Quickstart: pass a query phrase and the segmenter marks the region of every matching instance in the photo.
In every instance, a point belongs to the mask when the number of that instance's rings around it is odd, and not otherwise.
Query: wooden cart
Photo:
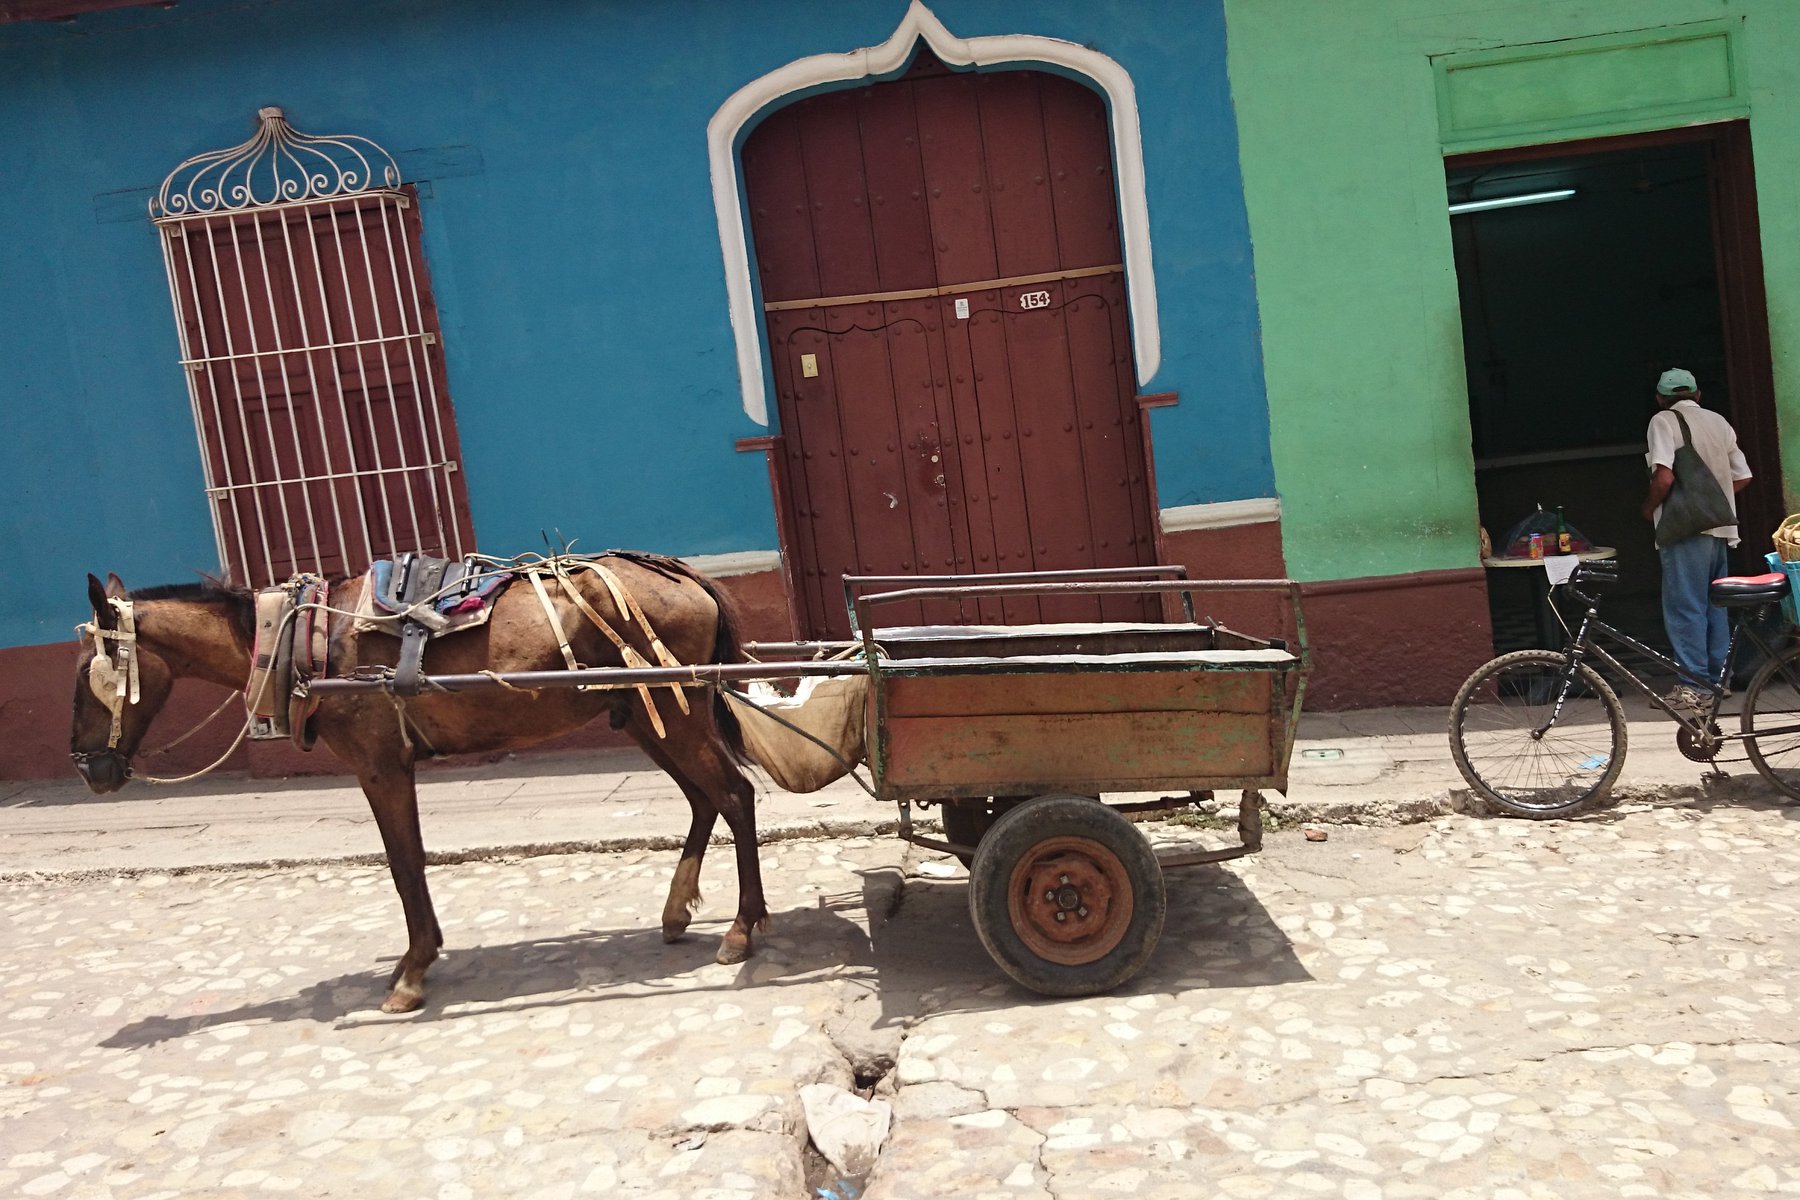
[[[969,909],[979,937],[998,965],[1018,983],[1048,995],[1080,995],[1110,990],[1147,963],[1160,936],[1166,908],[1163,869],[1230,859],[1261,848],[1261,792],[1285,790],[1307,663],[1297,584],[1286,580],[1189,581],[1178,567],[955,577],[846,577],[846,596],[869,678],[868,761],[876,797],[899,804],[903,839],[956,854],[970,867]],[[1181,618],[1163,623],[879,626],[879,609],[919,602],[973,612],[983,598],[1089,596],[1158,594]],[[1238,845],[1216,850],[1154,850],[1126,814],[1195,805],[1222,791],[1238,791]],[[1260,639],[1194,619],[1193,596],[1220,592],[1272,595],[1291,638]],[[922,835],[913,822],[913,804],[940,805],[945,838]]]

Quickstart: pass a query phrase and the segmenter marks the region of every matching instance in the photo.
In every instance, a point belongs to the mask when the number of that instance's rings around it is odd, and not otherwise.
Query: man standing
[[[1728,574],[1727,548],[1740,542],[1736,523],[1711,528],[1659,548],[1662,571],[1662,605],[1665,628],[1675,659],[1685,668],[1709,679],[1717,679],[1723,668],[1729,635],[1725,612],[1709,604],[1710,581]],[[1647,432],[1650,484],[1642,509],[1643,517],[1655,525],[1675,480],[1673,465],[1676,451],[1683,443],[1683,422],[1700,457],[1735,510],[1735,495],[1749,483],[1751,474],[1732,427],[1724,417],[1699,406],[1701,395],[1692,372],[1674,367],[1662,373],[1655,388],[1659,411],[1652,417]],[[1694,689],[1678,685],[1667,699],[1695,709],[1706,703]]]

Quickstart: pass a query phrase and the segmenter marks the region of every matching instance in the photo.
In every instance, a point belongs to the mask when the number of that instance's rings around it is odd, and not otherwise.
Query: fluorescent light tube
[[[1496,209],[1565,200],[1577,194],[1575,188],[1564,188],[1474,201],[1451,203],[1448,208],[1449,215],[1459,215]]]

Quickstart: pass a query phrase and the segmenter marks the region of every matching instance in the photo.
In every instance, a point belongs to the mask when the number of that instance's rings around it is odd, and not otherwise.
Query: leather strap
[[[617,649],[625,666],[629,668],[644,668],[650,665],[639,652],[622,638],[586,600],[575,586],[561,559],[552,559],[547,567],[532,567],[524,572],[530,580],[554,632],[566,663],[571,670],[583,669],[573,654],[561,622],[543,582],[543,575],[547,572],[556,578],[563,591],[586,617]],[[649,685],[634,685],[645,705],[648,718],[658,738],[666,737],[666,732]],[[599,690],[606,685],[594,685],[581,690]]]
[[[403,622],[399,634],[401,645],[394,676],[393,691],[399,695],[409,697],[417,695],[421,687],[421,667],[424,650],[432,631],[424,625],[409,619]]]
[[[329,633],[329,585],[323,578],[304,574],[294,580],[296,609],[292,639],[292,679],[288,711],[289,733],[294,744],[303,751],[309,751],[316,740],[313,718],[320,701],[310,693],[310,681],[326,675],[328,668]]]
[[[572,671],[584,669],[574,656],[560,619],[543,584],[539,570],[528,570],[526,574],[532,585],[548,620],[568,669]]]
[[[107,750],[116,750],[122,736],[122,712],[127,703],[136,704],[141,696],[136,652],[135,614],[130,599],[123,597],[110,597],[107,602],[116,614],[117,629],[105,629],[95,619],[78,628],[95,640],[95,653],[88,665],[88,683],[91,691],[109,710],[111,719]],[[115,642],[115,647],[109,651],[107,641]]]

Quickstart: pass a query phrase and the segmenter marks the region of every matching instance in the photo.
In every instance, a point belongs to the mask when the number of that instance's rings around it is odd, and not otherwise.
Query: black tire
[[[1123,816],[1090,797],[1054,795],[1033,799],[1000,816],[976,849],[969,887],[970,916],[983,946],[1008,977],[1030,990],[1052,996],[1083,996],[1109,991],[1132,977],[1147,963],[1161,935],[1167,904],[1163,872],[1147,839]]]
[[[998,796],[993,798],[958,801],[945,800],[940,802],[940,815],[946,841],[977,847],[1000,817],[1020,804],[1028,801],[1030,797]],[[974,855],[959,853],[955,854],[966,867],[972,866]]]
[[[1607,795],[1622,767],[1628,741],[1623,712],[1616,694],[1598,673],[1584,663],[1578,666],[1574,683],[1552,727],[1539,739],[1531,734],[1552,717],[1566,660],[1561,653],[1527,649],[1498,657],[1478,669],[1462,686],[1452,704],[1449,721],[1450,746],[1459,772],[1477,794],[1512,814],[1537,820],[1565,816]]]
[[[1756,769],[1781,792],[1792,799],[1800,799],[1800,647],[1790,647],[1765,663],[1748,686],[1740,720],[1746,753]]]

